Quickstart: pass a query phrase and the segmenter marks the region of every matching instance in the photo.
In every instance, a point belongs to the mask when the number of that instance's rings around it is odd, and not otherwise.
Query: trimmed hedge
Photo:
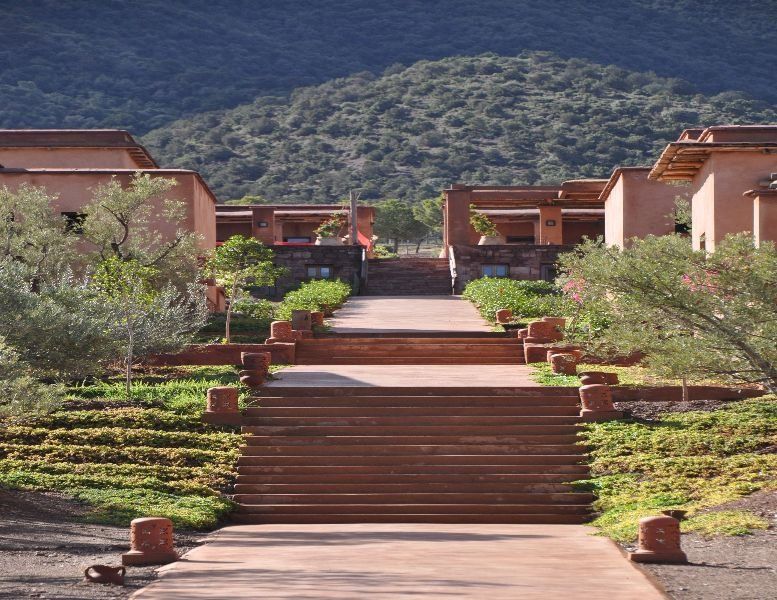
[[[323,312],[326,316],[331,316],[334,310],[342,306],[350,295],[352,291],[351,286],[344,282],[339,280],[332,281],[328,280],[313,280],[302,284],[299,288],[288,293],[280,304],[276,313],[277,318],[284,320],[291,320],[292,310],[306,310]]]
[[[545,316],[561,316],[570,311],[569,302],[562,296],[561,291],[552,282],[528,280],[515,280],[503,278],[486,278],[470,281],[463,291],[463,297],[475,304],[481,314],[486,320],[494,322],[496,311],[502,309],[510,309],[516,319],[535,318]]]

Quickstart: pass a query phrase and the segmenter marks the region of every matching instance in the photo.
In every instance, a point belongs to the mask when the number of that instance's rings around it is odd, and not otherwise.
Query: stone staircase
[[[452,291],[451,277],[447,259],[423,258],[403,258],[399,259],[373,259],[368,262],[368,277],[366,289],[363,295],[374,295],[387,296],[404,295],[408,296],[419,295],[450,295]]]
[[[301,340],[296,345],[296,363],[329,365],[338,364],[428,365],[443,364],[521,364],[525,363],[522,339],[486,334],[476,336],[460,337],[355,337],[334,336]]]
[[[240,505],[233,519],[243,523],[348,523],[359,522],[494,523],[582,523],[589,517],[592,494],[576,492],[569,482],[587,477],[583,447],[577,444],[579,400],[569,388],[368,388],[364,387],[310,388],[267,387],[246,412],[243,420],[246,439],[238,465],[235,501]]]

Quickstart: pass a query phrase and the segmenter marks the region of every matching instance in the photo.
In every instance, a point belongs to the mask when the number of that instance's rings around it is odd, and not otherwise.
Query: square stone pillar
[[[454,188],[445,191],[444,218],[444,251],[447,258],[448,246],[467,245],[471,244],[472,231],[469,220],[470,214],[471,191],[465,187],[459,189]]]
[[[538,243],[541,245],[561,245],[563,241],[562,209],[558,206],[539,206],[539,238]]]

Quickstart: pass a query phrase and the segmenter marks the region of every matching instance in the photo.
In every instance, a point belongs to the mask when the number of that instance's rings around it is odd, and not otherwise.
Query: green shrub
[[[393,250],[390,246],[383,244],[378,244],[374,247],[373,251],[376,258],[385,259],[398,258],[399,255],[393,251]]]
[[[320,311],[329,316],[346,301],[351,292],[351,286],[339,280],[334,281],[326,280],[313,280],[302,284],[298,289],[287,293],[277,310],[277,318],[285,320],[291,319],[292,310],[301,310]]]
[[[491,278],[485,277],[468,283],[463,293],[463,297],[473,302],[485,319],[494,322],[496,310],[507,308],[511,310],[515,318],[532,318],[546,316],[560,316],[570,312],[569,301],[562,296],[560,290],[552,283],[544,281],[522,281],[503,278]]]

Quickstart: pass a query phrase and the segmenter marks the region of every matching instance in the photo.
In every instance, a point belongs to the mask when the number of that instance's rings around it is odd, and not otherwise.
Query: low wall
[[[454,250],[457,270],[456,293],[461,293],[468,282],[482,277],[482,264],[509,264],[510,279],[529,280],[536,280],[544,278],[553,279],[552,274],[558,255],[572,250],[574,246],[564,245],[503,245],[481,246],[455,245]]]
[[[188,346],[181,352],[174,354],[165,354],[155,355],[149,358],[148,364],[156,366],[205,365],[241,365],[241,352],[271,352],[273,364],[295,364],[295,343],[277,343],[275,344],[201,344]]]
[[[613,401],[618,402],[641,401],[682,401],[682,386],[677,386],[611,386]],[[688,386],[689,400],[737,400],[762,396],[765,392],[757,390],[742,388],[731,388],[716,386]]]
[[[289,291],[297,288],[302,282],[310,280],[308,273],[308,266],[329,266],[332,270],[332,279],[339,279],[348,283],[352,286],[354,295],[358,294],[362,282],[360,281],[362,246],[271,246],[275,256],[273,261],[275,265],[285,267],[288,273],[276,281],[276,285],[260,294],[275,299],[279,299]]]

